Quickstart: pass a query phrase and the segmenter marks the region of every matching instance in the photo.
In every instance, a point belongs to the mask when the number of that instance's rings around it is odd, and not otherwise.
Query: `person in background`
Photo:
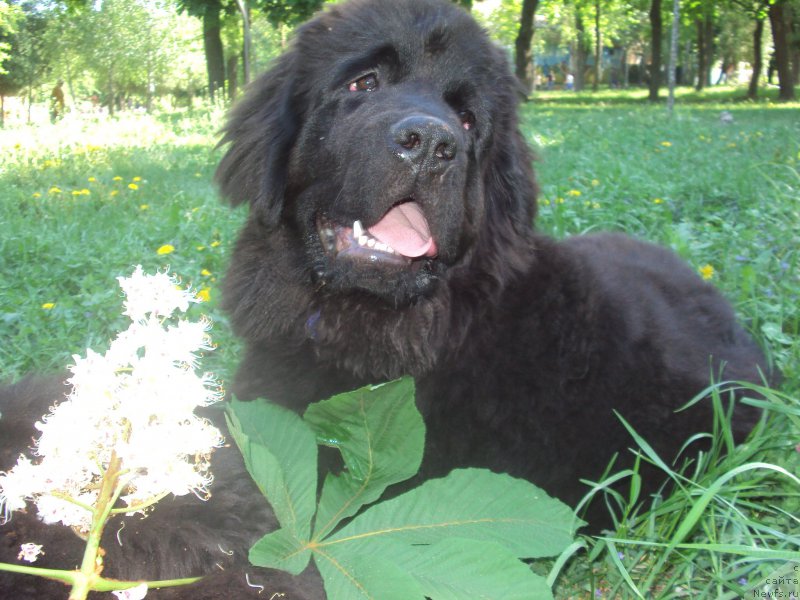
[[[63,116],[65,105],[65,101],[63,89],[63,80],[59,79],[56,85],[51,92],[51,104],[50,108],[51,122],[54,123]]]

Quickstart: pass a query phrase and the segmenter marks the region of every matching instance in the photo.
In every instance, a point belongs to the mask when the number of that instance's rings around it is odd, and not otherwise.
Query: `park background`
[[[672,247],[734,303],[742,321],[785,375],[780,390],[766,391],[766,418],[745,446],[729,453],[723,446],[671,471],[684,488],[662,499],[609,499],[620,525],[603,538],[582,538],[553,584],[558,598],[747,598],[789,560],[800,561],[800,487],[773,469],[739,469],[755,462],[800,471],[800,298],[800,105],[794,100],[800,64],[800,1],[695,0],[661,4],[661,0],[476,1],[467,5],[505,49],[529,96],[521,109],[523,132],[536,152],[540,186],[538,229],[559,237],[597,230],[618,230]],[[14,380],[27,373],[63,369],[72,354],[103,348],[123,322],[116,279],[140,263],[149,271],[166,267],[200,292],[203,312],[212,316],[217,349],[203,363],[226,379],[232,375],[239,349],[217,304],[227,258],[245,214],[220,203],[211,178],[221,154],[216,146],[226,110],[246,85],[290,42],[292,29],[321,5],[317,0],[0,2],[0,341],[0,380]],[[700,491],[722,481],[713,502],[699,510]],[[686,518],[697,520],[689,538],[674,538]],[[59,79],[63,81],[64,108],[50,96]],[[675,106],[667,107],[672,82]],[[547,573],[553,565],[533,565]]]

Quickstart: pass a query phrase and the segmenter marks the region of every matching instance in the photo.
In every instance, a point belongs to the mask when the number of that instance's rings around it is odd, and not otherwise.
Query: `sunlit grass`
[[[230,211],[218,200],[210,179],[219,156],[213,151],[222,114],[216,111],[167,119],[130,114],[111,121],[69,118],[58,123],[0,131],[0,150],[6,159],[0,178],[0,216],[5,230],[0,239],[0,334],[0,378],[14,378],[29,370],[50,370],[66,363],[69,355],[88,346],[101,346],[118,323],[113,308],[118,301],[115,277],[128,274],[139,262],[149,270],[167,266],[208,297],[214,315],[219,280],[225,268],[226,253],[235,236],[241,214]],[[214,334],[224,348],[230,345],[225,335]],[[212,355],[219,361],[226,351]],[[222,314],[215,314],[217,320],[224,322]]]

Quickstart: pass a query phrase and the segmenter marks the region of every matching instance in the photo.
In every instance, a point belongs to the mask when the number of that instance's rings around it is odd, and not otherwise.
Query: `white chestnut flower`
[[[68,382],[72,390],[34,425],[41,432],[34,448],[35,460],[22,456],[14,468],[0,475],[0,506],[4,520],[31,500],[36,504],[39,517],[46,523],[59,523],[88,531],[100,483],[114,457],[119,462],[120,499],[135,513],[165,494],[183,495],[191,492],[206,497],[212,479],[208,460],[210,453],[224,442],[221,433],[207,420],[196,415],[193,409],[217,402],[223,396],[215,376],[197,371],[198,353],[213,349],[208,336],[209,320],[193,322],[176,318],[172,313],[185,311],[198,298],[165,272],[147,276],[138,265],[130,278],[118,278],[126,296],[124,313],[132,320],[130,326],[112,341],[107,352],[102,355],[89,349],[83,357],[75,355]]]

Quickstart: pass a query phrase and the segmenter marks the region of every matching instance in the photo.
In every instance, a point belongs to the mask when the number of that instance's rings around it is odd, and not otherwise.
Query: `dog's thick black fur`
[[[759,381],[767,366],[759,349],[737,324],[730,304],[670,251],[616,234],[593,235],[557,242],[533,231],[536,192],[529,150],[517,127],[516,85],[505,58],[467,14],[445,0],[355,0],[329,9],[300,29],[292,46],[250,90],[230,116],[223,142],[229,145],[217,173],[221,190],[234,204],[249,203],[249,217],[235,250],[226,283],[225,304],[234,327],[248,345],[232,390],[242,400],[263,396],[301,412],[309,403],[360,385],[413,374],[428,433],[422,478],[438,476],[460,466],[486,467],[528,479],[571,504],[587,491],[578,478],[598,478],[614,452],[627,457],[631,440],[612,411],[618,411],[667,459],[691,433],[711,429],[709,402],[674,413],[722,371],[725,379]],[[296,580],[246,566],[246,547],[275,524],[233,450],[222,450],[215,459],[213,497],[206,505],[188,497],[164,503],[146,521],[128,520],[117,541],[111,531],[105,544],[112,573],[122,577],[166,577],[212,572],[211,580],[190,590],[152,593],[155,598],[245,598],[257,592],[245,584],[244,570],[268,588],[261,597],[282,591],[289,599],[322,597],[318,576],[313,570]],[[2,529],[2,560],[12,561],[21,541],[45,541],[45,564],[71,566],[77,558],[77,538],[52,526],[46,533],[30,515],[18,515]],[[44,410],[19,404],[27,398],[49,398],[35,389],[2,401],[3,463],[8,466],[34,433],[30,425]],[[45,593],[33,579],[1,576],[0,597],[39,598]],[[740,406],[734,422],[736,436],[743,437],[758,415]],[[261,526],[251,531],[254,514]]]

